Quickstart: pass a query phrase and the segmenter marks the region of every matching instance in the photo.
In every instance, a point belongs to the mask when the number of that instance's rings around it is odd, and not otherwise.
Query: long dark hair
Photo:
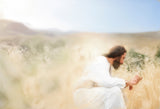
[[[115,68],[117,70],[120,66],[120,59],[123,54],[127,52],[127,51],[123,46],[117,45],[119,46],[114,46],[114,47],[110,49],[109,53],[102,55],[109,58],[117,58],[113,63],[114,70]]]
[[[125,46],[118,45],[113,47],[112,47],[109,52],[110,53],[104,54],[102,55],[109,58],[114,58],[122,56],[123,54],[127,52],[127,50],[123,47]]]

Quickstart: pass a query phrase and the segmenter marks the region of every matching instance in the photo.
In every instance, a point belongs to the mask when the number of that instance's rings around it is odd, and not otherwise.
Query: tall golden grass
[[[0,40],[0,109],[76,109],[73,99],[74,85],[75,83],[82,74],[85,67],[94,57],[103,53],[108,52],[109,48],[115,45],[123,45],[129,50],[132,48],[141,53],[148,55],[150,61],[144,61],[146,62],[143,69],[139,69],[138,67],[133,67],[132,72],[127,70],[127,64],[122,65],[119,70],[113,72],[113,76],[117,76],[123,78],[127,80],[131,79],[135,74],[135,72],[139,71],[144,79],[136,86],[134,86],[133,90],[123,89],[124,94],[126,102],[128,109],[160,109],[160,70],[159,61],[155,61],[154,57],[157,50],[157,46],[160,44],[160,40],[149,39],[142,37],[144,41],[143,44],[138,38],[118,37],[107,37],[95,35],[83,34],[77,34],[64,37],[45,37],[41,36],[25,37],[14,37],[16,36],[8,37],[1,37]],[[131,62],[133,59],[128,56],[126,61]]]

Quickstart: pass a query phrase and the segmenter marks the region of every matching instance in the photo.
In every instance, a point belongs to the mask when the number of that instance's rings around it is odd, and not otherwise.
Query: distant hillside
[[[0,34],[1,36],[6,35],[33,35],[37,34],[37,32],[29,28],[22,23],[12,21],[6,20],[0,20]]]
[[[132,36],[136,37],[140,37],[151,38],[160,38],[160,31],[156,31],[152,32],[148,32],[136,33],[126,33],[112,34],[107,34],[110,36],[117,36],[120,37],[118,36],[127,37],[131,37],[129,36],[133,37]]]
[[[67,35],[76,36],[98,36],[113,37],[111,38],[118,37],[130,37],[134,36],[134,38],[144,37],[147,38],[158,38],[159,40],[160,36],[160,31],[155,32],[151,32],[135,33],[115,33],[111,34],[110,32],[110,34],[104,33],[93,33],[79,32],[81,33],[71,31],[67,32],[63,32],[60,30],[53,28],[48,29],[44,30],[40,30],[32,29],[23,24],[24,23],[8,20],[4,19],[0,19],[0,37],[3,36],[19,36],[24,35],[26,36],[31,35],[35,36],[34,35],[53,36],[63,36]]]
[[[56,29],[48,30],[38,30],[32,29],[28,27],[22,23],[14,21],[3,19],[4,20],[0,20],[0,36],[16,36],[27,35],[25,36],[32,35],[38,35],[49,36],[53,36],[66,34],[68,33],[64,33],[59,30],[57,31]]]

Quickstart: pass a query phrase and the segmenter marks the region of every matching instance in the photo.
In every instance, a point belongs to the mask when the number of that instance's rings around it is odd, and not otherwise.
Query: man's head
[[[126,54],[127,50],[122,46],[114,46],[114,47],[110,49],[109,53],[104,55],[106,57],[112,60],[113,60],[112,66],[113,64],[114,69],[118,69],[121,64],[123,64]]]

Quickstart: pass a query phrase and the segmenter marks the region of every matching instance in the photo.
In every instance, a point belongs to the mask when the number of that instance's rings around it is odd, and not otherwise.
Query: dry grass
[[[123,89],[128,109],[158,109],[160,106],[160,85],[159,87],[160,79],[160,71],[159,62],[155,60],[154,56],[157,49],[157,47],[160,42],[159,40],[150,40],[143,38],[144,42],[142,44],[141,40],[134,38],[134,39],[122,37],[123,38],[112,38],[95,35],[92,34],[92,36],[83,34],[76,37],[74,36],[68,36],[60,38],[55,37],[51,38],[41,36],[27,37],[9,37],[0,39],[0,105],[0,109],[76,109],[73,102],[73,93],[74,89],[73,87],[75,82],[81,75],[86,64],[96,56],[102,53],[107,52],[109,48],[115,45],[120,44],[125,46],[129,50],[132,48],[141,53],[145,54],[149,56],[151,61],[147,61],[144,68],[139,70],[138,68],[133,70],[131,72],[126,69],[127,65],[125,64],[117,71],[113,71],[115,75],[123,78],[128,80],[134,75],[138,69],[143,77],[142,82],[133,88],[132,92],[127,89]],[[130,62],[131,58],[128,58],[127,62]]]

